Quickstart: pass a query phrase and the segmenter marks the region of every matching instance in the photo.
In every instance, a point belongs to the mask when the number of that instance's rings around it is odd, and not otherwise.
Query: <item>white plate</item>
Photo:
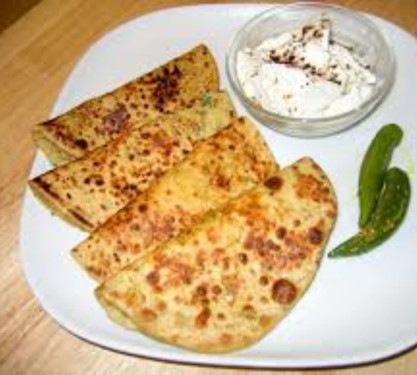
[[[165,345],[112,323],[99,306],[93,295],[95,284],[74,262],[68,251],[87,235],[53,216],[26,190],[21,227],[21,259],[28,282],[44,308],[62,327],[87,340],[119,351],[172,361],[219,365],[255,367],[312,367],[346,365],[376,360],[402,351],[417,342],[417,207],[414,193],[407,218],[395,236],[376,251],[355,259],[332,260],[325,257],[312,287],[288,317],[259,343],[247,349],[226,355],[203,355]],[[93,95],[97,95],[141,74],[202,42],[208,45],[215,55],[221,72],[223,86],[229,89],[224,69],[225,53],[235,33],[247,20],[271,5],[211,5],[166,10],[135,19],[105,36],[90,48],[75,68],[62,91],[51,116],[59,114]],[[340,214],[327,251],[356,231],[358,214],[357,181],[360,164],[366,148],[380,126],[390,122],[397,122],[404,128],[405,136],[392,162],[409,171],[413,186],[417,184],[413,167],[417,154],[417,41],[410,35],[386,21],[375,19],[394,47],[398,66],[396,83],[386,101],[361,125],[343,133],[325,138],[305,140],[280,135],[262,126],[261,130],[281,165],[286,165],[305,155],[312,156],[330,176],[338,195]],[[51,167],[39,152],[31,172],[33,177]],[[240,114],[246,113],[239,105]]]

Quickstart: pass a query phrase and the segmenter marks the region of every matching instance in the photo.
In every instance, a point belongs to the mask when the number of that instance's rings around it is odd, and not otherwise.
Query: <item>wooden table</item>
[[[25,374],[136,374],[140,373],[153,374],[165,373],[187,375],[212,373],[242,374],[256,371],[176,365],[127,356],[97,347],[75,337],[57,325],[43,310],[30,291],[23,277],[18,258],[18,237],[21,200],[34,153],[30,135],[31,126],[47,117],[64,81],[81,55],[90,44],[105,32],[130,19],[158,9],[197,3],[189,0],[157,0],[153,1],[125,0],[43,0],[0,35],[0,235],[0,374],[10,375]],[[417,34],[417,0],[345,0],[336,2],[356,9],[374,13],[395,22],[412,33]],[[392,374],[411,375],[417,373],[417,351],[413,350],[401,356],[378,364],[342,370],[281,372],[295,374]]]

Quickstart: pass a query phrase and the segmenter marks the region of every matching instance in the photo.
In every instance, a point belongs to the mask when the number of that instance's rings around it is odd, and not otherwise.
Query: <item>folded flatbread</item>
[[[214,92],[219,90],[219,81],[216,63],[208,48],[204,45],[200,45],[190,51],[144,75],[120,87],[113,91],[87,101],[64,114],[35,126],[33,133],[35,143],[46,155],[53,164],[58,165],[83,156],[88,152],[107,143],[116,138],[127,128],[138,126],[142,126],[145,122],[165,113],[171,113],[177,110],[191,105],[205,92]]]
[[[177,235],[180,231],[194,223],[208,211],[219,207],[236,196],[262,182],[278,169],[275,161],[254,125],[245,119],[235,119],[231,125],[206,141],[200,142],[186,159],[164,175],[143,194],[139,196],[124,209],[111,218],[85,241],[73,250],[73,255],[92,277],[102,280],[116,273],[123,267],[140,257],[144,256],[163,242]]]
[[[96,291],[96,295],[110,317],[118,323],[165,342],[201,352],[225,352],[245,347],[257,341],[287,315],[311,283],[320,263],[322,252],[334,223],[337,209],[336,198],[330,182],[317,164],[306,158],[284,169],[265,181],[264,185],[253,189],[232,201],[218,211],[210,213],[197,225],[164,244],[152,253],[128,266],[114,277],[103,283]]]
[[[142,127],[126,132],[117,139],[106,145],[92,151],[80,159],[70,162],[31,180],[29,184],[35,194],[56,214],[87,231],[92,231],[114,214],[140,193],[146,190],[155,179],[161,176],[192,151],[196,142],[209,137],[229,124],[234,114],[230,99],[226,93],[205,94],[192,108],[181,110],[174,114],[163,115]]]

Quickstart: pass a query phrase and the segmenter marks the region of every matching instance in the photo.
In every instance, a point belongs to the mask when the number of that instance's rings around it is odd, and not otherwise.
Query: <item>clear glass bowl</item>
[[[326,4],[302,2],[275,7],[262,13],[251,20],[239,31],[232,42],[226,61],[227,73],[233,89],[250,113],[262,123],[279,132],[298,137],[315,137],[329,135],[346,129],[356,124],[373,110],[384,98],[391,88],[395,74],[395,61],[393,52],[386,40],[377,27],[368,17],[343,7]],[[246,96],[237,77],[236,62],[238,52],[246,47],[253,48],[259,45],[263,41],[299,27],[312,19],[317,19],[324,14],[332,21],[333,39],[341,43],[353,46],[356,55],[363,61],[371,66],[371,70],[377,77],[379,82],[370,98],[355,109],[336,116],[321,118],[298,118],[279,115],[263,108],[257,103]]]

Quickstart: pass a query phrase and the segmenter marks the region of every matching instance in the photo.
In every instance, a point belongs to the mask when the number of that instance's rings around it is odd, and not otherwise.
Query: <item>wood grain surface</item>
[[[18,257],[18,235],[22,196],[35,150],[31,141],[30,132],[32,125],[48,117],[52,106],[65,80],[86,48],[107,31],[128,20],[159,9],[206,2],[180,0],[43,0],[0,34],[0,281],[0,375],[34,374],[66,374],[174,374],[183,375],[216,373],[235,375],[260,373],[254,370],[220,369],[166,363],[128,356],[100,348],[75,337],[57,325],[43,310],[29,289],[23,276]],[[412,33],[417,34],[417,0],[346,0],[334,2],[356,9],[373,13],[395,22]],[[280,371],[284,374],[314,374],[413,375],[417,373],[417,350],[411,350],[401,356],[375,364],[347,369],[296,371]],[[264,375],[275,373],[271,371],[261,371]]]

